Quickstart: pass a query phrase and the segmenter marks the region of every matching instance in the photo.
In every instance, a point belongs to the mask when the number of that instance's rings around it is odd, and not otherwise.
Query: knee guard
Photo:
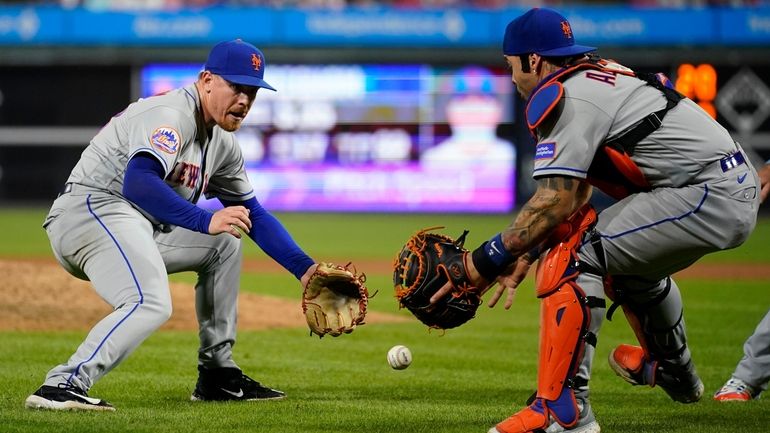
[[[614,303],[607,314],[609,319],[617,306],[620,305],[642,348],[648,361],[662,361],[674,364],[686,364],[690,358],[686,342],[681,295],[677,286],[671,278],[666,278],[656,283],[642,282],[627,279],[607,280],[605,287],[606,293]]]

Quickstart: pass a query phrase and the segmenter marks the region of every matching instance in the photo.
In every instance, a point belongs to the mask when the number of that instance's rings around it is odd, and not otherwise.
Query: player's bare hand
[[[215,235],[222,233],[227,233],[237,238],[241,239],[241,231],[249,233],[251,226],[251,222],[249,218],[249,210],[242,206],[230,206],[222,209],[214,213],[209,226],[209,234]]]
[[[466,272],[469,280],[473,286],[482,289],[482,294],[487,291],[490,287],[489,283],[480,275],[473,264],[474,263],[466,256],[465,265]],[[434,304],[446,295],[452,292],[453,288],[451,281],[448,281],[444,286],[434,293],[434,294],[430,299],[430,303]]]
[[[532,262],[529,256],[525,254],[519,258],[516,262],[510,265],[506,271],[496,279],[497,286],[494,293],[487,303],[490,308],[494,307],[502,296],[504,292],[507,292],[506,300],[504,307],[507,311],[512,305],[515,298],[516,289],[526,276],[531,266]]]
[[[434,293],[434,295],[430,298],[430,302],[431,304],[435,304],[439,300],[452,291],[453,287],[454,286],[450,283],[452,282],[447,282],[444,286]]]
[[[770,192],[770,164],[766,164],[758,171],[761,187],[760,198],[761,202],[764,202]]]
[[[318,267],[318,263],[314,263],[316,264],[311,265],[303,275],[300,280],[301,286],[304,288],[302,289],[306,288],[311,276],[315,272]]]

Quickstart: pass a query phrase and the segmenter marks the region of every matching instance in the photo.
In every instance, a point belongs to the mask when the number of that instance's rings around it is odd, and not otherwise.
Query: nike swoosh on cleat
[[[68,391],[70,394],[86,402],[94,405],[98,405],[102,402],[101,401],[100,399],[88,397],[71,391]]]
[[[239,389],[238,392],[234,392],[226,389],[224,388],[219,388],[223,391],[237,398],[239,398],[243,397],[244,393],[243,393],[242,389]]]
[[[742,184],[745,180],[747,176],[748,173],[744,173],[743,175],[739,175],[737,179],[737,182],[740,184]]]

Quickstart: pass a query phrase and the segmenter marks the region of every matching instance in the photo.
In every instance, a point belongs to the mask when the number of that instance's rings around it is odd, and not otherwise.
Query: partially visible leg
[[[768,386],[770,379],[770,310],[764,317],[757,326],[754,332],[746,341],[743,346],[744,355],[737,365],[731,377],[720,390],[715,393],[714,399],[720,401],[747,401],[758,397]]]
[[[769,311],[760,322],[753,333],[747,340],[744,345],[744,356],[735,369],[733,376],[742,380],[761,392],[768,388],[768,381],[770,381],[770,311]]]

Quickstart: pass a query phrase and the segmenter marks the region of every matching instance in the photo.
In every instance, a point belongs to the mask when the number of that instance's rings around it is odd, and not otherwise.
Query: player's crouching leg
[[[25,407],[32,409],[40,409],[61,411],[82,410],[105,411],[115,411],[114,407],[104,400],[87,396],[87,388],[101,378],[105,371],[109,371],[132,352],[147,337],[170,318],[171,312],[171,300],[167,284],[146,284],[145,291],[128,297],[126,301],[94,327],[86,340],[67,363],[54,368],[49,374],[47,382],[25,400]],[[73,371],[79,375],[74,377]]]

